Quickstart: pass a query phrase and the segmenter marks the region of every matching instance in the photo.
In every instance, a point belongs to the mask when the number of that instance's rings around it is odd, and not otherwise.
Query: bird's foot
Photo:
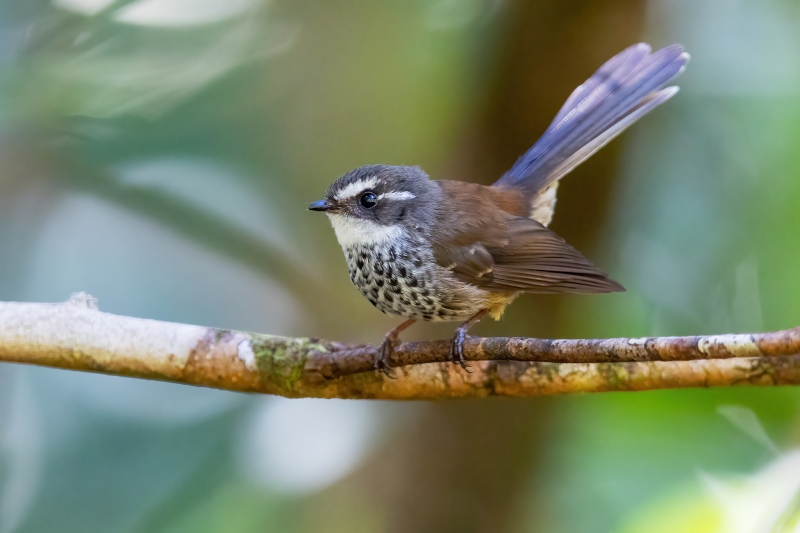
[[[406,329],[416,321],[415,319],[409,319],[396,327],[387,333],[378,348],[374,365],[374,368],[383,372],[388,377],[393,379],[396,377],[393,372],[394,368],[391,366],[389,361],[391,356],[400,343],[399,338],[399,334]]]
[[[387,333],[377,350],[377,354],[374,365],[374,368],[383,372],[388,377],[392,379],[396,378],[394,370],[390,363],[390,358],[400,341],[397,334],[393,331]]]
[[[463,349],[463,344],[467,337],[466,332],[468,328],[458,327],[452,340],[449,360],[455,363],[459,363],[463,370],[469,373],[474,372],[471,366],[466,360]]]
[[[485,309],[479,311],[469,319],[462,324],[455,330],[455,334],[452,341],[449,360],[453,362],[458,362],[465,371],[469,373],[473,372],[472,368],[467,362],[464,354],[463,345],[467,337],[466,332],[483,317],[489,311]]]

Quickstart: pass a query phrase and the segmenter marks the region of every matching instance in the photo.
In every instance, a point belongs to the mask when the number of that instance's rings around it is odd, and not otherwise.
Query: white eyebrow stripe
[[[408,200],[416,198],[416,196],[410,192],[406,191],[393,191],[385,193],[376,196],[379,200],[384,198],[388,199],[401,200]]]
[[[342,188],[334,197],[335,199],[340,201],[345,199],[350,198],[367,189],[374,188],[378,183],[377,177],[371,175],[371,177],[360,179]]]

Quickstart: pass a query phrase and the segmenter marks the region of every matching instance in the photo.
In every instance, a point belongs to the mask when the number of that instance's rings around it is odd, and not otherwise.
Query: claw
[[[463,347],[464,342],[467,336],[466,333],[468,329],[476,323],[486,314],[487,310],[482,310],[458,327],[455,332],[451,345],[449,361],[458,362],[464,371],[471,373],[474,371],[465,358]]]
[[[466,360],[463,349],[463,345],[466,338],[466,332],[463,328],[458,328],[451,343],[450,360],[454,363],[459,363],[462,368],[470,374],[474,371]]]
[[[383,340],[378,349],[377,355],[374,366],[376,370],[381,370],[389,379],[395,379],[394,367],[391,366],[389,362],[391,356],[396,346],[400,342],[396,335],[392,335],[391,331]]]
[[[406,329],[416,321],[415,319],[410,319],[399,325],[387,333],[378,348],[374,365],[375,370],[381,370],[389,379],[395,379],[394,368],[389,364],[390,358],[399,343],[399,333]]]

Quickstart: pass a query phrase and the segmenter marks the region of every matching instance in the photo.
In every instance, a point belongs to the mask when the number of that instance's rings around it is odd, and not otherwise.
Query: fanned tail
[[[678,91],[678,87],[663,87],[683,71],[690,58],[681,45],[676,44],[651,53],[651,47],[643,42],[628,48],[612,58],[571,94],[541,138],[494,185],[520,187],[533,196],[542,191],[564,176],[640,118],[670,98]]]

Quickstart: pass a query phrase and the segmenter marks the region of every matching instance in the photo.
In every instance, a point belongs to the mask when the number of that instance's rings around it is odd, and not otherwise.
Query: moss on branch
[[[264,393],[295,397],[409,399],[500,396],[531,396],[604,391],[633,391],[687,387],[800,385],[800,328],[768,333],[662,338],[557,340],[508,338],[469,338],[465,345],[465,356],[473,362],[471,374],[446,361],[449,350],[449,340],[401,344],[391,359],[398,375],[394,380],[372,370],[377,348],[370,346],[356,346],[310,338],[291,338],[170,323],[112,315],[98,311],[92,300],[80,295],[63,304],[0,303],[0,361],[159,380],[235,391]]]

